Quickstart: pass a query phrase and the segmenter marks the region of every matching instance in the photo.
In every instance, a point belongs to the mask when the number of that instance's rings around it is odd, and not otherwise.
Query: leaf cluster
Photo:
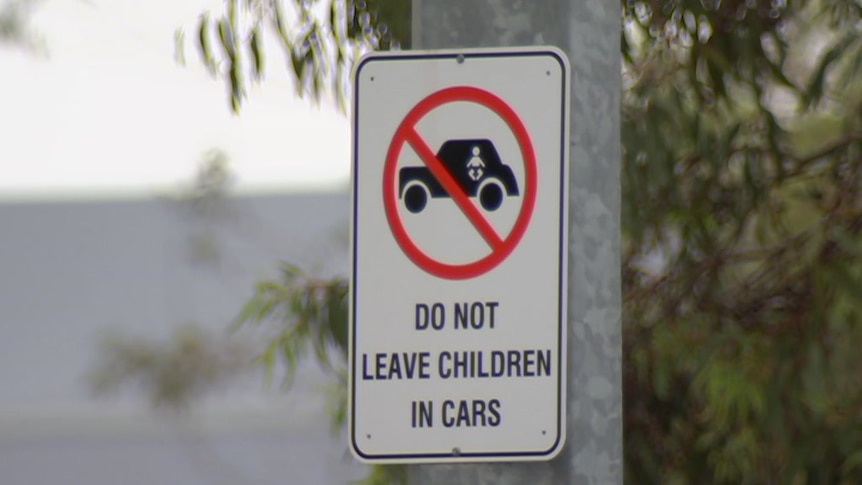
[[[349,87],[350,66],[363,53],[369,50],[400,49],[402,45],[409,47],[410,2],[386,0],[225,0],[223,12],[206,11],[201,15],[195,30],[195,42],[203,63],[212,75],[225,80],[231,109],[238,114],[247,95],[247,85],[263,80],[267,62],[267,43],[273,41],[279,46],[288,72],[292,77],[298,97],[308,95],[316,102],[329,89],[339,106],[344,107]],[[185,33],[181,28],[175,35],[177,59],[185,62]]]
[[[311,353],[316,361],[335,374],[344,378],[344,363],[347,357],[348,318],[347,301],[348,284],[343,279],[321,280],[308,277],[298,267],[282,262],[278,277],[259,282],[252,296],[247,302],[234,323],[234,329],[242,326],[259,327],[266,322],[268,344],[258,358],[266,373],[268,382],[272,382],[277,362],[286,368],[285,385],[289,385],[300,362]]]
[[[156,341],[120,334],[105,335],[100,342],[99,360],[88,379],[97,395],[114,392],[127,385],[134,385],[148,395],[155,406],[176,409],[186,408],[193,400],[223,385],[230,379],[238,376],[252,368],[251,350],[245,345],[236,340],[228,338],[221,332],[212,334],[197,326],[188,325],[179,328],[168,342]]]
[[[30,21],[41,0],[0,0],[0,45],[6,43],[28,50],[32,53],[39,53],[44,54],[45,47],[42,41],[30,25]]]
[[[623,106],[624,364],[626,481],[633,483],[858,483],[862,478],[858,463],[862,434],[849,424],[862,417],[856,376],[862,375],[862,361],[855,350],[862,336],[858,320],[862,309],[862,252],[862,147],[861,86],[854,78],[862,59],[856,27],[860,20],[858,4],[843,0],[767,2],[749,0],[716,2],[660,1],[627,3]]]

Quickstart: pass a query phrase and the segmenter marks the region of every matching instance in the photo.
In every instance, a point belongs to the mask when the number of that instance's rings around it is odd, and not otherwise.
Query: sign
[[[349,432],[353,454],[363,462],[392,463],[546,460],[558,453],[565,441],[566,291],[569,68],[563,53],[555,48],[386,53],[364,56],[354,69],[352,267],[349,356]]]

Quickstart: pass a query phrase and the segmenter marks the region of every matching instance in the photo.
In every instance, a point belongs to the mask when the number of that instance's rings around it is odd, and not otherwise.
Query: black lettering
[[[460,427],[464,426],[468,427],[471,425],[470,418],[471,417],[470,410],[467,401],[462,401],[459,402],[458,411],[457,426]]]
[[[484,325],[484,307],[483,303],[479,302],[472,303],[471,312],[471,326],[475,329],[481,329]]]
[[[445,325],[445,306],[441,303],[433,303],[431,310],[431,326],[436,330],[441,330]]]
[[[522,350],[473,350],[441,351],[438,355],[437,369],[439,377],[445,379],[460,379],[518,377],[539,377],[552,375],[553,367],[553,349],[524,349]],[[397,379],[407,369],[405,378],[412,379],[416,378],[418,372],[420,379],[429,378],[430,353],[405,354],[398,370],[398,363],[390,362],[388,371],[389,379]]]
[[[492,351],[491,358],[491,373],[492,377],[500,377],[504,375],[505,371],[505,367],[506,357],[504,352],[495,350],[496,351]]]
[[[468,357],[467,352],[463,352],[455,351],[454,354],[454,377],[458,378],[461,377],[467,377],[468,363]]]
[[[486,426],[486,417],[485,415],[486,405],[485,401],[481,400],[473,400],[472,405],[472,426]]]
[[[363,380],[374,380],[374,376],[373,375],[369,373],[368,366],[368,355],[364,353],[363,352],[362,357]]]
[[[433,407],[433,402],[429,400],[430,401],[420,402],[419,404],[420,426],[424,423],[429,427],[433,427],[433,415],[432,411]]]
[[[451,409],[453,412],[455,408],[455,404],[452,400],[447,400],[443,402],[442,411],[442,419],[444,427],[448,427],[447,428],[455,426],[455,419],[449,415],[448,411]]]
[[[546,350],[538,352],[538,375],[543,376],[551,376],[551,349],[546,349]]]
[[[489,401],[478,399],[471,400],[462,400],[458,401],[448,400],[444,401],[442,408],[442,421],[444,426],[448,428],[455,427],[497,427],[502,421],[500,412],[501,404],[498,399],[493,399]]]
[[[404,360],[404,366],[405,374],[408,379],[414,379],[415,375],[417,360],[418,357],[416,352],[408,353],[402,353]]]
[[[449,351],[445,351],[440,353],[438,360],[438,373],[440,377],[444,379],[448,379],[451,375],[451,371],[450,367],[445,364],[443,360],[451,360],[452,357]]]
[[[508,360],[507,377],[519,377],[522,375],[521,366],[521,356],[520,352],[511,349],[508,353]],[[514,369],[514,375],[512,374]]]
[[[500,409],[501,405],[500,401],[496,399],[491,399],[488,404],[488,412],[491,414],[488,418],[488,422],[489,426],[494,427],[498,426],[501,422],[501,418]]]
[[[427,305],[419,303],[421,304],[416,304],[415,330],[424,330],[428,328],[429,322],[429,308]]]
[[[393,353],[390,355],[389,366],[388,379],[392,380],[393,378],[398,379],[402,379],[403,377],[401,370],[401,362],[398,353]]]
[[[489,327],[494,330],[495,327],[495,309],[499,306],[499,302],[486,302],[485,306],[486,305],[489,310]]]
[[[484,365],[484,360],[485,359],[481,358],[484,352],[480,351],[478,352],[480,356],[480,357],[478,361],[478,367],[476,370],[476,377],[482,378],[486,378],[489,377],[489,373],[485,370]]]
[[[433,427],[433,402],[429,400],[430,401],[412,401],[411,406],[411,424],[413,428],[422,427]]]
[[[419,355],[419,379],[430,379],[430,374],[429,370],[430,364],[429,360],[430,358],[430,352],[421,352]]]
[[[499,302],[463,302],[454,304],[454,329],[466,329],[470,328],[477,329],[485,328],[486,322],[492,330],[495,326],[496,308],[499,307]],[[487,321],[486,318],[486,309],[487,311]]]
[[[468,322],[467,318],[468,314],[467,308],[469,304],[465,302],[462,304],[455,304],[454,321],[454,325],[455,329],[461,328],[466,329],[468,328]]]
[[[535,350],[523,350],[524,372],[523,376],[528,377],[534,377],[536,372],[532,369],[535,365]]]
[[[386,367],[386,354],[382,353],[375,354],[376,363],[375,376],[377,380],[387,380],[386,376],[384,372]]]

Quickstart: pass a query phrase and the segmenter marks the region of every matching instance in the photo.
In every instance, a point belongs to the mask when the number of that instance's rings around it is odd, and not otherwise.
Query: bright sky
[[[243,192],[344,187],[349,177],[349,120],[330,103],[315,107],[308,101],[296,99],[279,51],[270,49],[265,82],[250,89],[250,96],[239,117],[231,115],[223,81],[211,79],[199,63],[195,45],[186,46],[187,67],[174,63],[173,30],[184,25],[192,42],[198,16],[206,7],[221,7],[221,0],[45,0],[33,19],[32,28],[43,38],[50,54],[45,58],[0,44],[0,199],[123,196],[147,196],[188,184],[207,149],[222,149],[228,154],[237,182],[236,190]]]

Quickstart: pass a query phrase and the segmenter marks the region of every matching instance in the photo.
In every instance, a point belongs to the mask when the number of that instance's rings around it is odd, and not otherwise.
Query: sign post
[[[567,439],[563,451],[551,462],[439,464],[410,466],[408,472],[410,485],[452,485],[493,484],[498,485],[623,484],[623,431],[620,236],[620,168],[621,164],[620,99],[623,91],[621,73],[621,21],[618,3],[582,0],[412,0],[412,46],[421,49],[459,49],[475,47],[550,44],[564,49],[572,65],[571,123],[567,141],[570,147],[569,218],[568,356],[567,361]]]
[[[564,54],[555,48],[493,49],[373,54],[360,60],[354,70],[352,276],[350,301],[349,422],[351,448],[356,458],[369,463],[404,463],[548,460],[557,454],[565,443],[567,279],[569,66]]]

